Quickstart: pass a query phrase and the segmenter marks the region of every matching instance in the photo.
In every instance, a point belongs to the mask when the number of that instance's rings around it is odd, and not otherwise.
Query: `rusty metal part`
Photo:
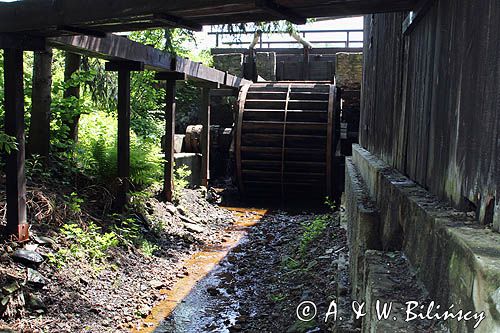
[[[335,86],[327,83],[301,82],[277,82],[273,83],[258,83],[243,87],[239,97],[239,113],[236,131],[236,163],[238,183],[241,192],[248,197],[294,198],[300,196],[324,198],[332,195],[334,149],[338,140],[336,125],[338,121],[338,102]]]

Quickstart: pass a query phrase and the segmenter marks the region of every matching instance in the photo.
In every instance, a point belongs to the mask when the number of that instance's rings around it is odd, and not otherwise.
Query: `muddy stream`
[[[264,209],[234,208],[228,208],[235,215],[235,223],[227,231],[223,239],[222,245],[215,245],[209,246],[191,256],[184,264],[187,269],[187,274],[175,284],[171,290],[164,290],[160,291],[167,297],[161,303],[154,307],[150,315],[145,319],[142,327],[132,331],[139,333],[153,332],[158,333],[168,332],[175,333],[214,331],[212,332],[230,332],[228,328],[235,325],[236,318],[240,315],[238,309],[238,304],[227,301],[230,297],[225,289],[212,287],[221,284],[221,280],[229,275],[224,275],[224,267],[219,264],[234,246],[246,240],[244,238],[250,228],[257,224],[268,211]],[[225,301],[219,297],[210,297],[215,294],[221,294],[226,296]]]
[[[294,327],[305,323],[297,322],[295,313],[297,305],[304,299],[315,298],[322,307],[334,295],[336,274],[338,261],[343,260],[347,254],[345,242],[345,231],[338,226],[336,215],[329,215],[324,219],[326,226],[322,235],[307,244],[308,249],[307,254],[300,254],[299,250],[304,239],[304,227],[324,215],[312,213],[292,213],[276,210],[229,208],[235,216],[235,222],[227,231],[219,244],[207,247],[196,253],[183,263],[187,271],[170,290],[161,290],[165,298],[154,308],[149,316],[133,332],[137,333],[254,332],[317,332],[325,326],[320,322],[312,321],[307,323],[308,327]]]

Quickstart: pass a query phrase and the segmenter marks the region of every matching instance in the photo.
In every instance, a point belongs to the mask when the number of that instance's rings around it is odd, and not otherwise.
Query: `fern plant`
[[[89,115],[82,122],[82,131],[86,135],[81,135],[82,139],[79,143],[78,151],[78,159],[85,172],[97,178],[98,182],[107,183],[111,183],[117,174],[117,162],[116,121],[113,117],[97,113],[97,115]],[[160,152],[160,146],[139,137],[132,133],[131,137],[130,158],[130,180],[136,188],[144,188],[153,184],[161,179],[162,173],[162,160]]]

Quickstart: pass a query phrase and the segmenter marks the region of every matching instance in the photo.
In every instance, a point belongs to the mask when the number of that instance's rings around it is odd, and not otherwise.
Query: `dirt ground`
[[[33,225],[31,231],[32,238],[28,243],[3,242],[0,246],[0,286],[2,290],[2,315],[0,321],[0,331],[29,332],[129,332],[132,327],[136,327],[162,297],[160,290],[170,288],[175,281],[185,276],[184,260],[204,245],[220,242],[224,229],[233,222],[231,213],[206,201],[202,190],[184,190],[177,205],[166,204],[154,199],[148,199],[145,206],[147,211],[140,213],[142,222],[140,231],[154,248],[153,254],[146,254],[134,246],[119,246],[109,249],[105,258],[96,263],[87,260],[69,259],[62,267],[58,267],[47,259],[49,255],[69,247],[71,242],[59,232],[59,227],[42,221]],[[17,249],[29,249],[43,256],[43,263],[21,263],[12,258]],[[29,282],[28,268],[40,273],[44,281]],[[50,243],[45,244],[32,236],[49,237]],[[9,286],[14,286],[12,290],[7,290]]]

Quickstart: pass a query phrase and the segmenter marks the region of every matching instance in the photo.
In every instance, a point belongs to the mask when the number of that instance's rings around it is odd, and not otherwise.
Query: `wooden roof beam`
[[[196,31],[202,31],[203,27],[200,24],[187,20],[174,16],[166,14],[154,14],[152,19],[153,23],[161,23],[159,24],[175,27],[185,28],[186,29]]]
[[[46,51],[46,40],[45,38],[29,36],[27,35],[15,33],[0,33],[0,49],[19,49],[27,51]]]
[[[58,26],[57,29],[59,31],[67,32],[72,34],[87,35],[95,37],[102,38],[106,37],[106,33],[101,31],[91,29],[72,26],[66,25],[61,25],[63,26]]]
[[[301,25],[307,23],[307,18],[301,16],[292,10],[281,5],[272,0],[255,0],[255,4],[257,8],[263,9],[270,12],[279,17],[281,17],[295,24]]]

